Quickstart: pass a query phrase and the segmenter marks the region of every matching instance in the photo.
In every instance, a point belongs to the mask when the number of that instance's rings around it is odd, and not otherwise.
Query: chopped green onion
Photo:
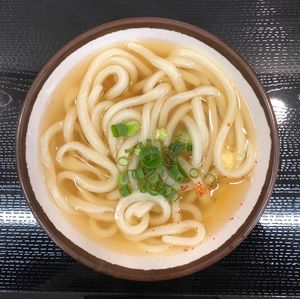
[[[140,124],[139,122],[135,120],[132,120],[125,123],[125,124],[127,127],[128,133],[127,131],[127,136],[131,137],[132,136],[136,135],[140,129]]]
[[[154,196],[158,195],[160,193],[159,190],[159,184],[155,183],[150,183],[148,184],[147,185],[147,192]]]
[[[120,172],[118,176],[117,181],[119,186],[127,185],[129,183],[129,179],[128,174],[124,172]]]
[[[128,170],[131,171],[131,175],[133,179],[137,179],[137,171],[133,169],[134,170]]]
[[[162,194],[168,201],[169,202],[171,203],[175,200],[173,200],[175,195],[178,194],[176,190],[172,187],[171,186],[166,184],[166,185],[163,186],[162,190]]]
[[[127,157],[123,156],[118,159],[118,164],[121,166],[127,166],[129,162]]]
[[[136,178],[139,180],[143,180],[145,177],[145,175],[142,168],[138,168],[137,170],[136,168]]]
[[[135,148],[134,150],[134,154],[136,155],[140,155],[139,154],[141,151],[141,149],[139,148]]]
[[[143,193],[147,192],[147,185],[145,181],[143,180],[142,180],[138,182],[138,187],[140,192]]]
[[[168,136],[169,135],[167,130],[163,128],[159,129],[156,130],[155,139],[160,141],[164,141]]]
[[[139,155],[141,162],[142,166],[146,167],[147,168],[156,168],[161,165],[162,165],[163,159],[158,147],[153,146],[149,146],[143,149],[142,149]]]
[[[184,172],[180,166],[179,164],[174,164],[176,165],[171,165],[169,169],[170,171],[171,176],[175,181],[179,183],[183,182],[186,177],[185,173]]]
[[[138,154],[142,151],[141,150],[145,148],[144,144],[141,142],[139,142],[136,146],[134,150],[134,154],[136,155],[140,155]]]
[[[199,175],[199,171],[195,168],[191,168],[189,172],[190,176],[190,177],[195,178],[197,178]]]
[[[131,194],[131,190],[128,185],[123,185],[125,186],[121,186],[119,189],[119,192],[122,197],[125,197]]]
[[[128,129],[126,125],[121,123],[119,124],[115,124],[111,126],[111,130],[114,137],[116,137],[127,136],[128,132]]]
[[[170,144],[169,149],[173,154],[177,156],[178,155],[182,154],[186,149],[185,144],[184,144],[179,141],[174,141],[174,142]]]
[[[162,165],[160,168],[159,166],[158,173],[161,178],[164,176],[165,171]]]
[[[186,144],[186,151],[188,152],[192,152],[193,147],[192,144],[193,143],[190,143]]]
[[[180,199],[181,196],[179,196],[181,195],[176,192],[173,196],[171,200],[173,201],[171,202],[174,202]]]
[[[151,183],[152,184],[158,183],[160,179],[159,175],[155,172],[153,174],[147,177],[147,182]]]
[[[191,143],[191,139],[190,134],[186,131],[182,131],[179,136],[179,141],[183,143]]]
[[[155,173],[155,169],[151,169],[143,168],[144,174],[145,174],[145,178],[149,178],[151,176]]]

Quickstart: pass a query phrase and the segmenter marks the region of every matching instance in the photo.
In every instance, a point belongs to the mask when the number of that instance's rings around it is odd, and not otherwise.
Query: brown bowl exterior
[[[76,260],[96,270],[114,277],[138,281],[153,281],[173,279],[191,274],[204,269],[222,259],[241,243],[251,231],[259,219],[265,207],[273,189],[276,179],[279,162],[279,141],[276,122],[270,101],[256,75],[243,59],[226,44],[213,35],[198,27],[171,19],[148,17],[138,17],[119,20],[104,24],[94,28],[82,34],[70,42],[54,55],[37,76],[29,90],[20,113],[16,138],[16,156],[18,173],[22,188],[31,210],[42,227],[57,245]],[[242,74],[254,91],[265,113],[271,134],[271,156],[267,173],[267,179],[264,184],[258,200],[249,217],[233,236],[216,250],[201,258],[183,266],[159,270],[146,270],[131,269],[112,264],[98,258],[88,253],[66,238],[50,221],[39,204],[32,189],[27,168],[25,154],[25,146],[27,127],[31,112],[37,96],[46,80],[59,64],[69,55],[83,45],[96,38],[115,31],[131,28],[139,28],[142,27],[158,28],[176,31],[193,37],[203,42],[213,48],[228,59]]]

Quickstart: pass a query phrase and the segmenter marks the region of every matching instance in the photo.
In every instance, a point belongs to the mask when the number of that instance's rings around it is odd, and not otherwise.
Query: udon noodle
[[[220,180],[237,181],[249,176],[255,162],[255,147],[250,114],[240,92],[225,69],[205,53],[195,49],[186,48],[178,45],[163,55],[140,42],[129,41],[124,45],[106,49],[93,58],[80,82],[68,89],[60,106],[63,111],[63,117],[46,128],[41,137],[41,156],[47,185],[52,198],[61,211],[74,217],[84,216],[91,232],[99,238],[112,238],[117,233],[147,252],[156,253],[166,251],[173,247],[192,247],[200,244],[206,236],[207,227],[203,220],[203,207],[212,200],[212,194],[218,188]]]

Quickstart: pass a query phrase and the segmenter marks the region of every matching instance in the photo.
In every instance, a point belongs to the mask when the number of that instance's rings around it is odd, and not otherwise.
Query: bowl
[[[40,224],[55,243],[76,260],[96,270],[115,277],[133,280],[148,281],[172,279],[190,274],[203,269],[215,263],[227,255],[242,242],[254,227],[263,211],[271,194],[276,178],[279,161],[279,151],[277,127],[271,104],[258,78],[244,60],[226,44],[213,35],[204,30],[189,24],[169,19],[144,17],[119,20],[101,25],[80,35],[66,45],[54,55],[37,76],[26,96],[19,118],[16,141],[16,155],[19,178],[26,198],[33,213]],[[41,124],[50,97],[57,85],[68,72],[81,61],[102,48],[123,40],[140,39],[160,39],[175,42],[204,50],[227,70],[246,96],[246,100],[256,126],[257,158],[258,162],[253,175],[253,181],[248,191],[243,205],[238,208],[232,220],[227,222],[214,237],[209,239],[193,250],[175,255],[160,257],[141,257],[118,253],[98,245],[77,231],[55,206],[49,195],[42,173],[39,155],[39,136]]]

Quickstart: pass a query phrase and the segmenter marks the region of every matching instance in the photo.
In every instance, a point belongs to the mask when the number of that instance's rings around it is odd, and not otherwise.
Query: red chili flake
[[[196,193],[198,197],[202,197],[207,191],[207,188],[205,184],[200,182],[198,182],[195,186],[194,188]]]

